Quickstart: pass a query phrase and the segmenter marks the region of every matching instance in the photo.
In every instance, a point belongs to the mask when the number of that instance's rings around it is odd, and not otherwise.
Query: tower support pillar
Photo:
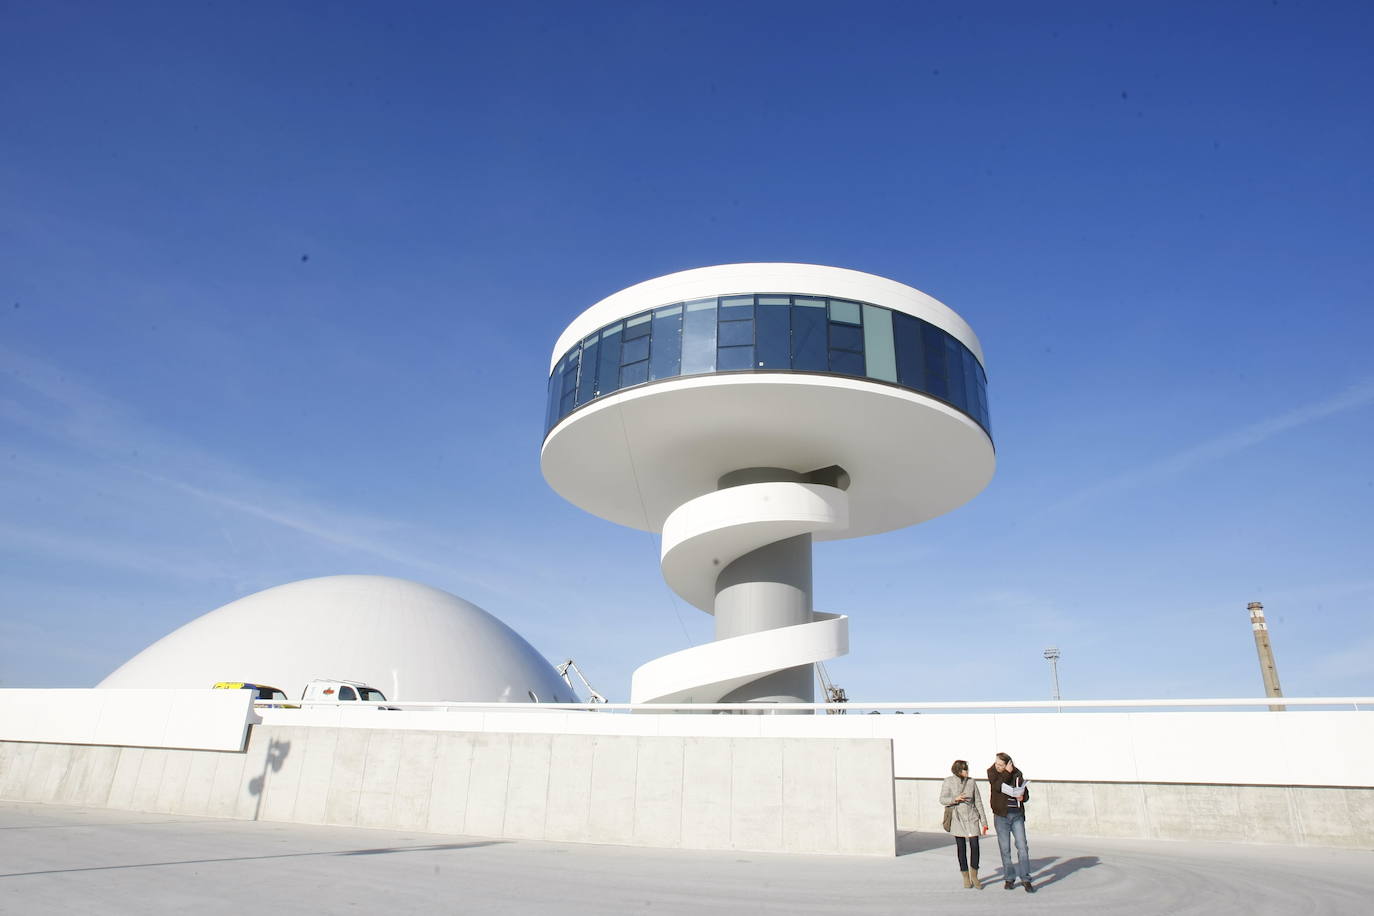
[[[813,620],[812,589],[812,535],[802,534],[766,544],[734,560],[717,575],[714,607],[716,640],[720,640],[778,628],[809,623]],[[809,664],[777,671],[741,686],[722,697],[722,702],[751,702],[768,703],[815,702],[815,667]],[[720,489],[754,483],[804,480],[803,474],[780,468],[748,468],[721,477]]]

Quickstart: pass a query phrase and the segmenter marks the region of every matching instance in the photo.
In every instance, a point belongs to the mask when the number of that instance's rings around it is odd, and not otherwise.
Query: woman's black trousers
[[[961,871],[967,871],[971,868],[978,869],[980,864],[980,857],[979,838],[975,837],[968,838],[955,836],[957,857]]]

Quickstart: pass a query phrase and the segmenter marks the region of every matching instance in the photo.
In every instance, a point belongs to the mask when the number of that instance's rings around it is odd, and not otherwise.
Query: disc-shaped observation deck
[[[635,673],[634,701],[810,700],[813,662],[847,652],[846,618],[812,613],[809,542],[879,533],[921,522],[957,508],[985,488],[995,469],[981,347],[969,326],[948,307],[912,287],[866,273],[816,265],[766,263],[703,267],[647,281],[614,294],[579,315],[559,338],[551,361],[542,470],[552,488],[575,505],[610,521],[663,534],[663,570],[669,585],[689,602],[717,617],[717,641],[652,661]]]

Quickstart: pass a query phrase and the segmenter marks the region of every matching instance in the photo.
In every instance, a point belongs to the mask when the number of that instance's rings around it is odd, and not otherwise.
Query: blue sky
[[[999,470],[988,490],[962,509],[916,528],[816,548],[816,607],[851,614],[851,655],[829,666],[851,697],[872,700],[1017,699],[1049,695],[1044,646],[1060,646],[1062,690],[1070,698],[1238,696],[1262,692],[1245,603],[1263,600],[1288,695],[1374,695],[1374,258],[1374,122],[1369,118],[1374,9],[1367,4],[556,3],[540,4],[93,4],[0,2],[0,686],[89,686],[168,630],[238,597],[299,578],[357,571],[413,578],[462,595],[507,621],[554,661],[573,656],[603,694],[625,700],[638,663],[710,638],[711,618],[674,599],[658,574],[656,538],[582,514],[545,486],[537,465],[549,354],[560,331],[589,304],[631,283],[687,267],[757,259],[835,264],[888,276],[939,297],[970,321],[985,349]]]

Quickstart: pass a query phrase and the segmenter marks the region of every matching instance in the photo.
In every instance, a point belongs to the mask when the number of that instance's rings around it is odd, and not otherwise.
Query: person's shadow
[[[1053,884],[1082,869],[1097,866],[1101,861],[1098,856],[1079,856],[1065,859],[1046,858],[1042,859],[1032,859],[1032,881],[1037,889]]]
[[[250,793],[257,797],[253,819],[257,820],[260,816],[269,772],[279,772],[291,748],[291,742],[272,738],[269,742],[262,773],[250,780],[248,788]]]

